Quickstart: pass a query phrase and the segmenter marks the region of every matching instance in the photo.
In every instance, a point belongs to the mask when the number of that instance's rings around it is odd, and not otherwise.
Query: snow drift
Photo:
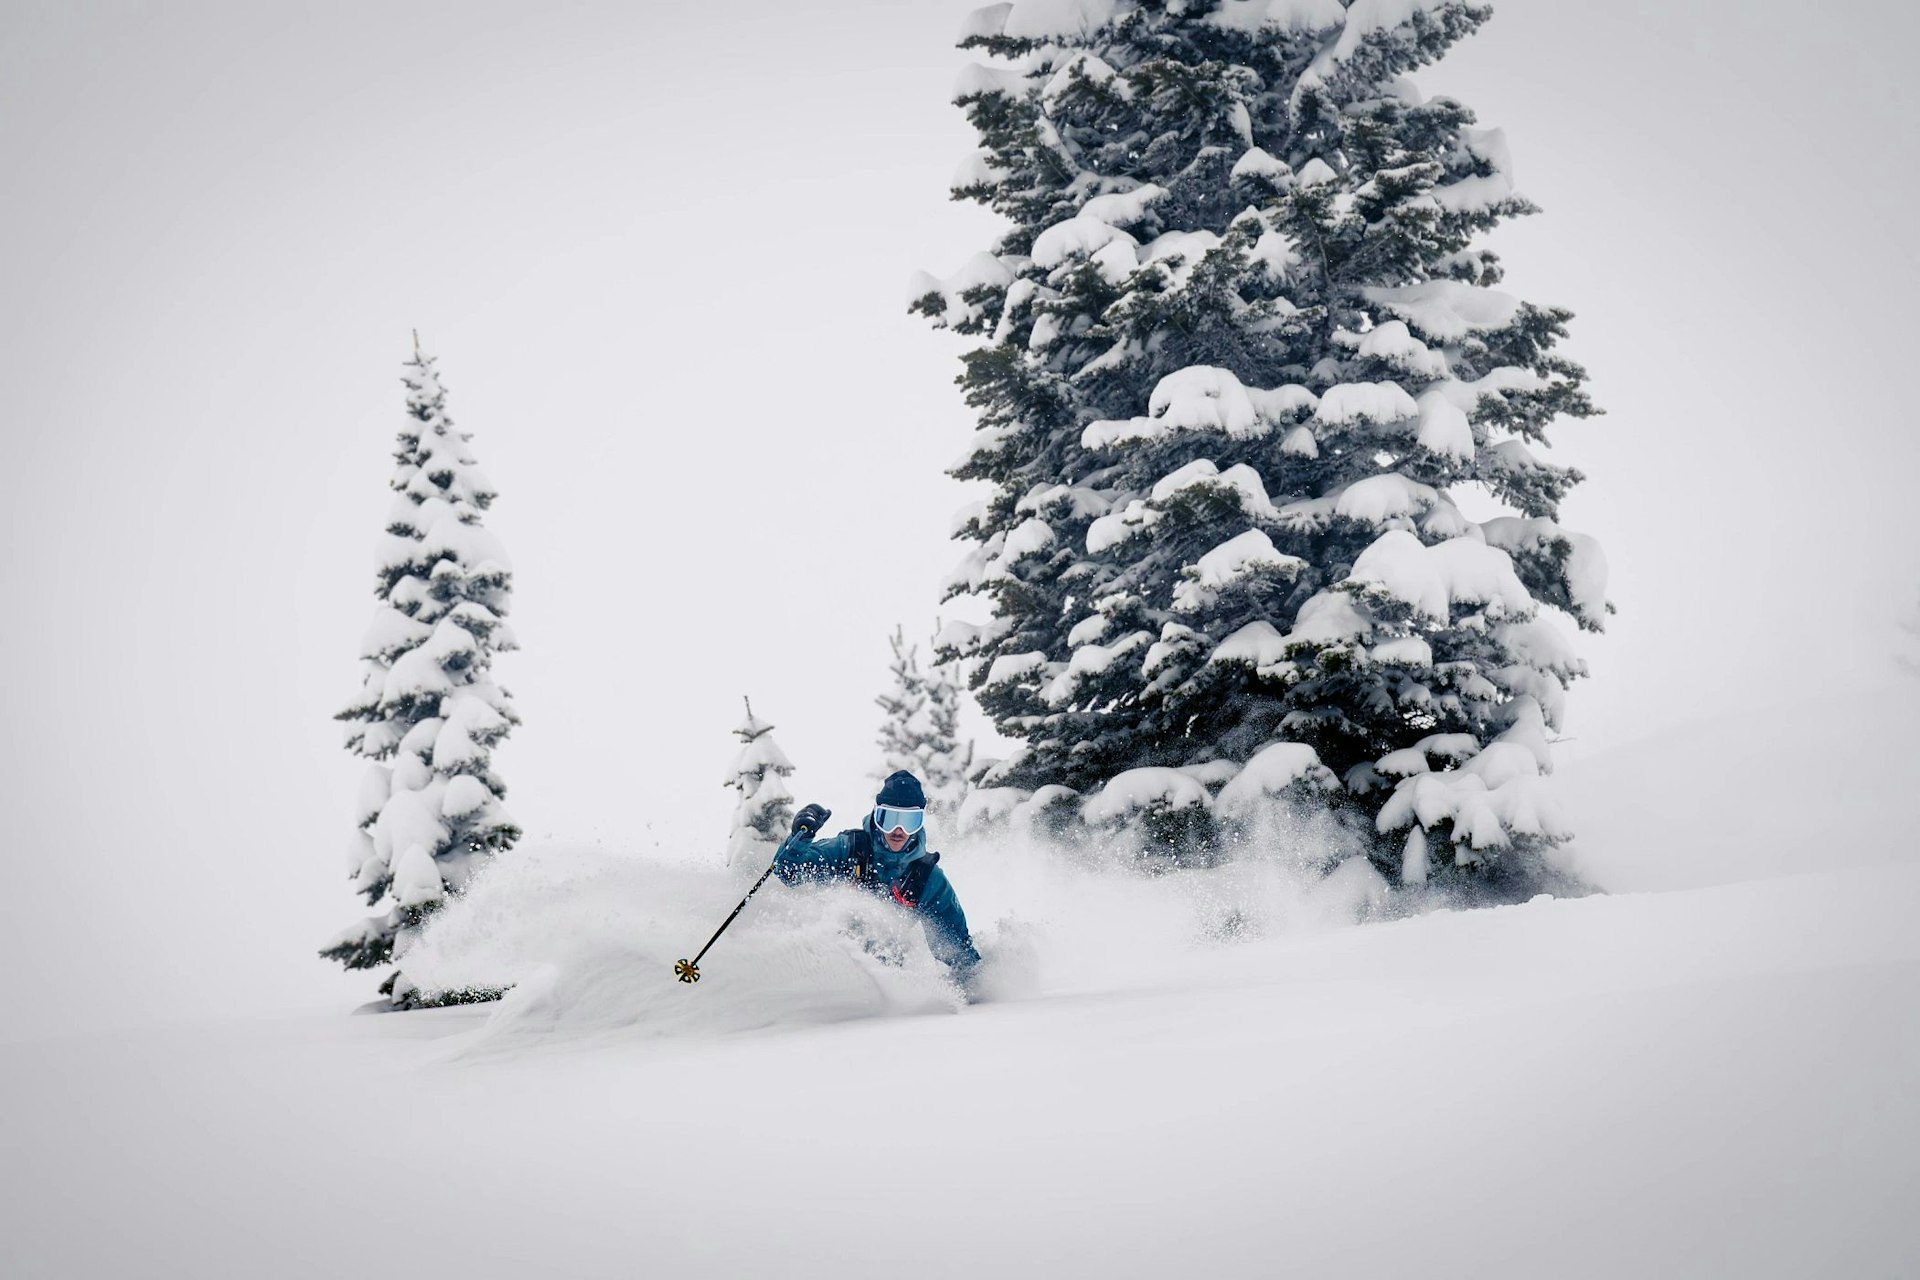
[[[703,978],[695,988],[673,980],[674,961],[695,954],[762,869],[665,860],[597,846],[530,844],[493,866],[434,920],[402,961],[407,976],[428,992],[474,987],[511,988],[465,1048],[483,1054],[546,1042],[592,1042],[803,1027],[855,1019],[950,1013],[964,1006],[961,991],[928,952],[916,920],[892,904],[851,888],[790,887],[770,879],[701,965]],[[1380,914],[1388,906],[1387,886],[1362,858],[1344,858],[1323,829],[1269,827],[1214,867],[1145,871],[1126,841],[1068,850],[1037,832],[979,832],[944,845],[943,859],[986,959],[974,995],[990,1001],[1063,993],[1127,989],[1237,942],[1319,931]]]

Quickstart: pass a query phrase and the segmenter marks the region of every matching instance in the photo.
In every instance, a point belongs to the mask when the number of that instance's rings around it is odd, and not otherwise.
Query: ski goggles
[[[877,806],[873,812],[873,820],[877,829],[884,833],[903,828],[910,835],[919,832],[924,825],[925,811],[920,808],[900,808]]]

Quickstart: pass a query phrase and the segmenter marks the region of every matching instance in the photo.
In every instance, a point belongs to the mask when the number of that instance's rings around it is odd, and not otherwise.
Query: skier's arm
[[[852,867],[851,842],[848,833],[820,839],[812,839],[804,832],[795,832],[777,851],[774,861],[774,871],[789,885],[803,881],[827,879],[847,875]]]
[[[979,962],[980,957],[970,937],[964,913],[948,879],[938,866],[930,866],[917,896],[917,902],[907,903],[897,891],[895,896],[914,909],[920,917],[930,949],[935,957],[951,967],[968,967]]]

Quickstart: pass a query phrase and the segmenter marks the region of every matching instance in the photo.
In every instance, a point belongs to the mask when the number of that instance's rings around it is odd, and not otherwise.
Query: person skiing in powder
[[[792,833],[776,854],[773,868],[785,884],[849,880],[875,894],[889,897],[919,917],[931,951],[965,987],[981,959],[970,937],[963,912],[946,874],[938,868],[939,854],[926,849],[925,796],[921,782],[904,769],[887,776],[863,825],[824,839],[814,838],[830,812],[815,803],[807,805],[793,818]]]

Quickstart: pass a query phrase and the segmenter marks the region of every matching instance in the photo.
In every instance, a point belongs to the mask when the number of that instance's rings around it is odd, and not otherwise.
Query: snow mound
[[[459,1045],[461,1055],[511,1053],[545,1044],[711,1035],[826,1024],[852,1019],[950,1012],[959,1006],[959,993],[921,941],[913,922],[877,899],[849,890],[794,890],[771,879],[701,963],[702,979],[695,985],[676,981],[674,963],[695,954],[759,874],[642,859],[593,847],[534,846],[496,863],[455,903],[434,920],[401,962],[407,975],[425,990],[510,987],[483,1025]]]

